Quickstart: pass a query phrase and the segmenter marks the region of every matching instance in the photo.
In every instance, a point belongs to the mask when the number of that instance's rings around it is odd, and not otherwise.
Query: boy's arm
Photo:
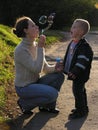
[[[87,43],[86,45],[85,45],[82,47],[81,48],[79,51],[79,55],[78,55],[76,64],[75,65],[71,70],[68,75],[70,79],[71,78],[74,79],[83,73],[87,68],[88,67],[92,66],[91,65],[92,60],[93,56],[93,53],[91,49]]]

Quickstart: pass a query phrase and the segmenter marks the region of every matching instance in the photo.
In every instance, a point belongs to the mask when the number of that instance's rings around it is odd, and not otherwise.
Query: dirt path
[[[86,118],[77,119],[73,120],[68,120],[68,114],[69,114],[71,109],[74,108],[74,99],[72,94],[71,85],[71,81],[65,80],[60,92],[57,103],[57,107],[60,109],[60,113],[57,115],[46,113],[42,113],[38,111],[38,107],[34,109],[34,113],[32,116],[28,116],[24,115],[19,116],[11,122],[8,124],[11,126],[10,130],[81,130],[98,130],[98,42],[98,35],[96,34],[88,34],[87,37],[94,51],[94,59],[92,64],[91,77],[87,84],[85,85],[87,86],[88,102],[90,111],[88,117]],[[54,60],[57,56],[61,56],[59,57],[63,58],[66,48],[69,42],[68,35],[68,33],[66,33],[65,38],[65,42],[58,43],[54,45],[50,48],[46,49],[46,53],[48,60],[52,59],[54,62],[53,58]]]

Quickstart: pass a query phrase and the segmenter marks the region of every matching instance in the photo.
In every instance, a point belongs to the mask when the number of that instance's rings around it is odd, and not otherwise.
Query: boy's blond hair
[[[89,32],[90,28],[90,25],[88,21],[84,19],[77,19],[73,22],[78,22],[82,28],[84,32],[84,35]]]

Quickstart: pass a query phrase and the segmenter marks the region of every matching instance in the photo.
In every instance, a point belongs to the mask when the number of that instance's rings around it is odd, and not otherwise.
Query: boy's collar
[[[73,40],[73,42],[77,44],[79,41],[80,40]]]
[[[72,41],[77,44],[78,42],[86,38],[84,37],[83,37],[79,40],[75,40],[73,39]]]

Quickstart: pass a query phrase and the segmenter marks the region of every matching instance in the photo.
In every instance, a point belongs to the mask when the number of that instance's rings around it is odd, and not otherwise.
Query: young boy
[[[93,57],[93,52],[90,46],[84,37],[84,35],[88,33],[90,29],[90,25],[88,21],[83,19],[76,19],[73,23],[71,29],[71,34],[72,40],[68,46],[64,59],[64,73],[68,75],[68,79],[73,81],[72,86],[73,93],[75,100],[75,109],[72,109],[71,113],[68,117],[72,119],[79,118],[83,117],[87,115],[89,111],[87,103],[87,96],[85,87],[85,83],[88,81],[90,73],[91,65]]]

